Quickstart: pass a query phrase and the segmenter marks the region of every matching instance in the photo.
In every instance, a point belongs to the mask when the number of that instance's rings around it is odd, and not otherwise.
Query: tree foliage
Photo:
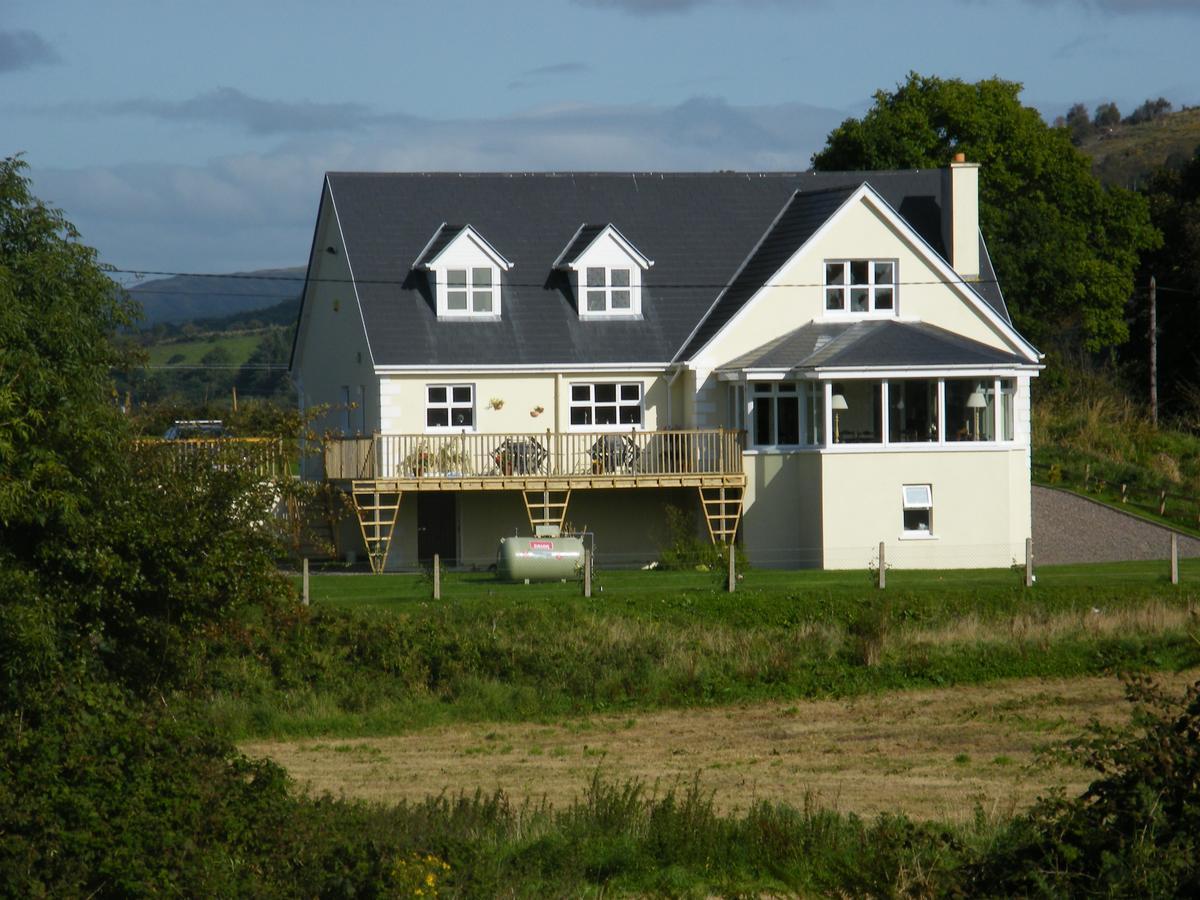
[[[1157,246],[1159,236],[1150,224],[1145,201],[1128,191],[1104,188],[1090,173],[1090,162],[1072,146],[1067,130],[1048,127],[1037,111],[1020,103],[1021,85],[995,78],[973,83],[911,74],[894,92],[877,91],[873,107],[862,119],[848,119],[830,134],[826,147],[812,158],[819,170],[944,168],[958,151],[980,165],[980,216],[982,229],[1016,326],[1036,342],[1047,342],[1064,329],[1079,331],[1089,350],[1121,344],[1128,335],[1123,313],[1132,289],[1139,253]]]

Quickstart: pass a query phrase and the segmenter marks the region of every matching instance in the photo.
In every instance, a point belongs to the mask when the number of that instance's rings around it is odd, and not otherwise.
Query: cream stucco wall
[[[1010,351],[1016,348],[1009,338],[961,295],[962,288],[944,283],[946,277],[927,259],[932,252],[896,228],[865,197],[847,207],[814,236],[773,279],[774,285],[762,290],[693,361],[698,368],[708,371],[812,321],[858,321],[861,315],[828,313],[824,309],[824,261],[831,259],[860,258],[896,259],[897,264],[896,314],[903,320],[918,320],[941,327],[993,347]]]
[[[370,353],[338,226],[328,203],[324,203],[315,246],[317,250],[306,292],[298,339],[296,365],[293,376],[298,385],[302,412],[322,405],[330,407],[325,415],[315,420],[311,426],[318,432],[343,430],[343,387],[350,388],[351,400],[357,404],[360,388],[365,396],[365,410],[354,410],[350,416],[350,432],[358,432],[365,417],[365,434],[378,429],[380,405],[378,381],[375,377]],[[305,464],[305,477],[321,477],[320,460],[311,457]],[[329,246],[335,247],[335,255],[323,251]]]
[[[742,541],[749,560],[755,566],[785,568],[817,568],[823,564],[821,455],[814,453],[792,453],[762,452],[745,454],[743,458],[747,479],[742,526]]]
[[[643,431],[667,426],[667,379],[659,373],[641,372],[582,372],[557,375],[550,373],[535,374],[507,373],[448,374],[385,374],[380,380],[381,409],[380,431],[390,434],[420,434],[426,431],[426,386],[438,384],[472,384],[475,389],[475,431],[485,433],[537,433],[547,431],[569,431],[570,387],[574,383],[619,382],[641,384],[643,397]],[[503,402],[498,410],[489,405],[492,398]],[[598,429],[589,425],[579,430],[593,431]]]
[[[1024,558],[1024,542],[1031,532],[1029,471],[1024,447],[1010,450],[934,450],[882,452],[821,452],[821,484],[824,527],[824,567],[829,568],[865,568],[877,555],[879,542],[885,542],[888,564],[901,568],[972,568],[1007,566]],[[906,539],[903,534],[902,485],[927,483],[932,489],[932,539]]]

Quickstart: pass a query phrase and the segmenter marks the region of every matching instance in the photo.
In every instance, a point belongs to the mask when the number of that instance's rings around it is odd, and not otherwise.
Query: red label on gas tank
[[[553,550],[553,543],[548,541],[530,541],[529,547],[533,550]]]

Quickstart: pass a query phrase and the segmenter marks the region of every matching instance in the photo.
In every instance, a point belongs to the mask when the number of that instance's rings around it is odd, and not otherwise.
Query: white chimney
[[[943,233],[945,237],[951,266],[963,279],[971,281],[978,280],[980,274],[978,189],[979,185],[979,164],[966,162],[964,153],[957,153],[947,170],[943,170]]]

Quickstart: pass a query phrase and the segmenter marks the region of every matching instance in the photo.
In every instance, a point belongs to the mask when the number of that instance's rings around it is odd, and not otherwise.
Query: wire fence
[[[1191,494],[1176,485],[1165,482],[1146,483],[1144,473],[1098,461],[1071,466],[1056,462],[1034,462],[1032,468],[1033,482],[1053,487],[1075,490],[1099,500],[1141,515],[1157,519],[1193,532],[1200,532],[1200,497]]]

